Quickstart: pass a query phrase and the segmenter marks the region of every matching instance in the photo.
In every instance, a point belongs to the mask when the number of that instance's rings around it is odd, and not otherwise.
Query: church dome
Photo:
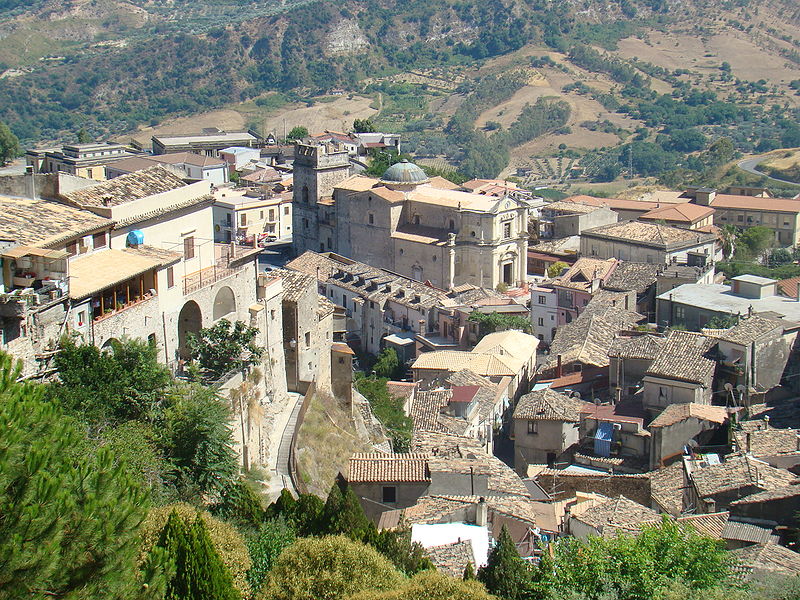
[[[382,177],[381,181],[388,184],[415,185],[429,182],[428,175],[418,166],[404,159],[388,168]]]

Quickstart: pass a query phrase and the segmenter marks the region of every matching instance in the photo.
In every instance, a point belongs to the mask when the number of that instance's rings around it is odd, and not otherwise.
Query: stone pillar
[[[447,274],[446,281],[443,277],[443,282],[446,282],[446,289],[451,289],[454,285],[455,261],[455,242],[456,236],[454,233],[450,233],[448,237],[448,268],[449,272]]]
[[[518,268],[519,280],[522,285],[527,281],[527,244],[522,232],[520,232],[520,236],[517,242],[518,260],[519,261]]]

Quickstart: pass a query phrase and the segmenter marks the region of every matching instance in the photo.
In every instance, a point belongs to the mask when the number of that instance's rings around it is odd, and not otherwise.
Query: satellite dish
[[[741,384],[736,386],[737,391],[741,392],[739,393],[744,393],[747,387]]]
[[[724,389],[729,392],[733,389],[733,385],[729,382],[726,382],[724,385]]]

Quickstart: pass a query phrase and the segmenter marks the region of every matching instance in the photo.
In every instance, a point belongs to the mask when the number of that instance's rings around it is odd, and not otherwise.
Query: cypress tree
[[[231,576],[223,564],[211,541],[203,519],[198,515],[189,528],[173,510],[161,534],[158,546],[165,549],[169,559],[171,576],[167,586],[165,600],[239,600],[239,594],[234,587]]]
[[[468,561],[463,573],[463,581],[473,580],[477,579],[476,578],[474,568],[471,562],[472,561]]]
[[[529,586],[530,578],[527,565],[521,558],[511,537],[505,525],[502,529],[496,545],[489,554],[486,566],[482,567],[478,570],[477,578],[491,594],[510,600],[517,600],[524,597]]]

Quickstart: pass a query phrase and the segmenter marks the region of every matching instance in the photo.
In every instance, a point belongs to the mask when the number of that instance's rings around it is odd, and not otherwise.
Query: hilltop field
[[[246,11],[232,1],[158,4],[135,0],[83,0],[22,2],[6,0],[0,6],[0,116],[25,143],[69,141],[83,128],[93,137],[146,142],[153,134],[184,133],[211,126],[227,129],[247,128],[280,136],[298,124],[315,131],[349,129],[354,119],[371,118],[381,130],[404,133],[404,150],[420,162],[472,176],[517,178],[524,184],[568,189],[626,179],[632,184],[653,176],[673,185],[734,176],[724,170],[738,156],[800,146],[800,7],[792,0],[697,1],[670,5],[650,0],[627,0],[617,5],[590,0],[581,12],[566,5],[538,7],[510,0],[492,9],[473,0],[380,4],[380,11],[355,2],[255,3]]]

